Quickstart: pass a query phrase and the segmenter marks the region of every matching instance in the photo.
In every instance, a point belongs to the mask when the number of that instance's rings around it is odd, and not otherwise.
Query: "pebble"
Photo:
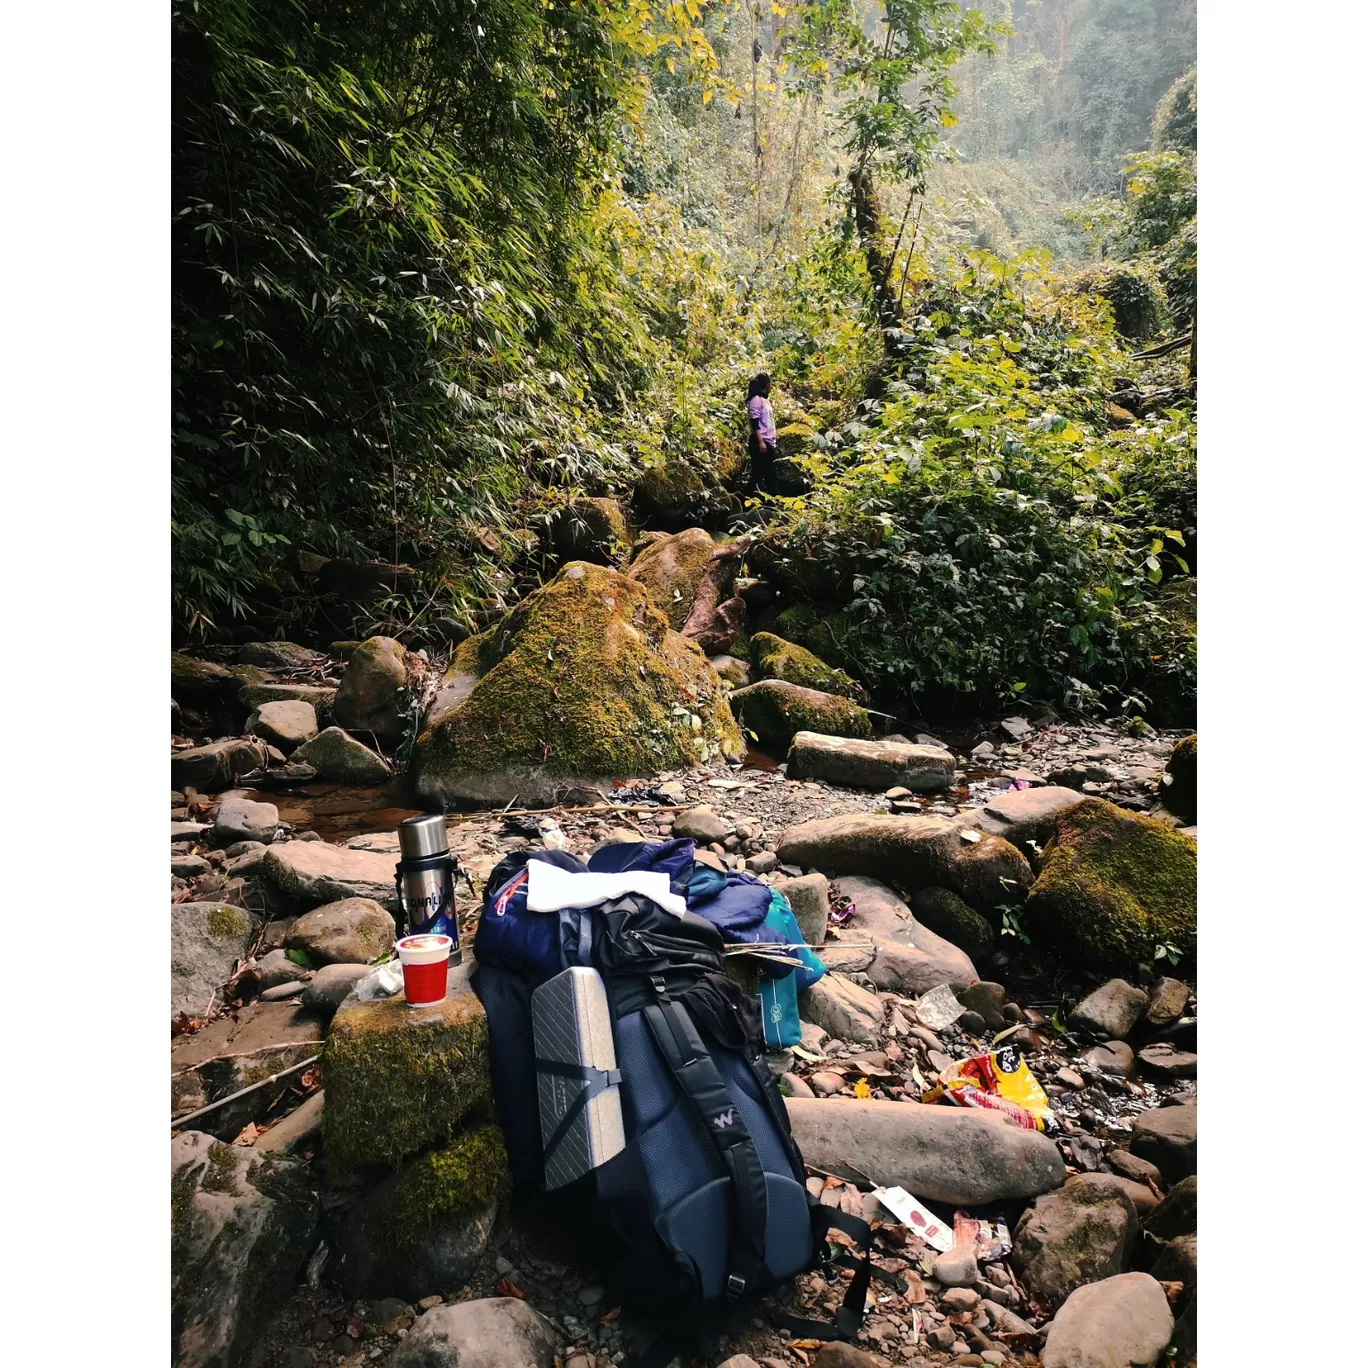
[[[283,983],[267,989],[260,994],[260,1000],[264,1002],[272,1002],[285,1001],[302,995],[307,985],[302,979],[291,982]]]
[[[1084,1079],[1073,1069],[1066,1066],[1057,1071],[1055,1076],[1058,1081],[1068,1087],[1081,1091],[1086,1085]]]
[[[951,1312],[968,1312],[977,1307],[980,1301],[979,1294],[970,1287],[958,1286],[949,1289],[941,1298],[942,1305]]]
[[[602,1300],[605,1294],[603,1286],[598,1285],[591,1285],[579,1290],[577,1296],[579,1301],[582,1305],[589,1306],[595,1305]]]

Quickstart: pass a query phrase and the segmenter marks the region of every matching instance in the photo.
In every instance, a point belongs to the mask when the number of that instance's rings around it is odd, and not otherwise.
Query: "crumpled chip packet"
[[[1020,1050],[1012,1045],[957,1061],[941,1072],[937,1083],[923,1095],[922,1102],[935,1102],[946,1096],[957,1105],[999,1111],[1019,1126],[1051,1135],[1059,1133],[1060,1126],[1050,1109],[1048,1097],[1026,1064]]]

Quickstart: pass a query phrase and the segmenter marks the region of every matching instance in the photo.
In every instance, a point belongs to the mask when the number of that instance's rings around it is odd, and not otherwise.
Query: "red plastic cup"
[[[448,961],[453,942],[451,937],[439,934],[420,934],[402,938],[396,944],[403,971],[405,996],[408,1005],[415,1007],[432,1005],[446,998]]]

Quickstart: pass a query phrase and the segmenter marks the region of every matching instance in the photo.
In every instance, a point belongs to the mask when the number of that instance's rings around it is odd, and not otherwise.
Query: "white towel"
[[[635,870],[611,873],[565,870],[542,860],[532,860],[528,862],[527,908],[535,912],[553,912],[569,908],[586,908],[633,893],[646,897],[674,915],[683,916],[687,910],[686,899],[670,891],[668,874],[658,871]]]

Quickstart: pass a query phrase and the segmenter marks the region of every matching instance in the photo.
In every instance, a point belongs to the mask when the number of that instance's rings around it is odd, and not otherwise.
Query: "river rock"
[[[1165,1351],[1173,1332],[1174,1322],[1164,1291],[1156,1280],[1145,1273],[1124,1273],[1075,1289],[1054,1318],[1040,1360],[1042,1368],[1151,1368]]]
[[[672,631],[639,582],[605,567],[574,561],[518,605],[498,626],[460,645],[451,669],[479,676],[462,701],[437,718],[433,713],[414,747],[415,790],[425,801],[555,801],[563,791],[600,795],[611,779],[654,774],[665,768],[692,767],[721,755],[740,756],[745,749],[727,703],[726,691],[698,646]]]
[[[958,1000],[969,1011],[976,1012],[983,1018],[986,1028],[996,1033],[1008,1024],[1002,1012],[1007,1000],[1005,986],[984,980],[970,984],[957,993]]]
[[[826,873],[866,875],[910,893],[925,887],[947,887],[980,911],[1021,900],[1030,886],[1032,871],[1021,852],[1000,838],[984,834],[977,843],[966,843],[954,823],[941,817],[855,813],[809,821],[783,831],[779,837],[777,853],[783,863],[819,869]]]
[[[544,543],[559,563],[578,559],[608,565],[618,564],[631,542],[621,504],[614,498],[580,496],[551,511],[545,522]]]
[[[897,1185],[932,1201],[969,1205],[1033,1196],[1059,1187],[1066,1174],[1056,1143],[1039,1132],[1024,1130],[992,1112],[892,1101],[833,1098],[810,1100],[793,1098],[786,1103],[794,1138],[808,1163],[856,1181],[864,1175],[879,1185]]]
[[[451,1143],[417,1156],[365,1195],[349,1214],[338,1242],[337,1277],[351,1296],[397,1295],[414,1302],[434,1289],[457,1288],[469,1278],[476,1259],[485,1251],[496,1217],[499,1199],[508,1189],[507,1161],[499,1127],[489,1124],[464,1133]]]
[[[1141,1115],[1133,1123],[1131,1145],[1132,1154],[1154,1163],[1171,1184],[1197,1172],[1197,1107],[1195,1101],[1176,1106],[1156,1108]]]
[[[1106,1156],[1108,1163],[1121,1175],[1138,1184],[1154,1183],[1162,1188],[1163,1178],[1157,1167],[1148,1161],[1131,1154],[1128,1150],[1112,1149]]]
[[[289,701],[300,701],[308,703],[317,713],[331,710],[336,696],[336,689],[331,686],[260,681],[244,683],[238,693],[239,702],[245,707],[253,710],[274,702]]]
[[[1079,1177],[1087,1177],[1099,1183],[1110,1184],[1118,1191],[1123,1193],[1132,1203],[1142,1224],[1148,1215],[1157,1208],[1160,1199],[1147,1184],[1117,1174],[1105,1173],[1090,1173]],[[1066,1181],[1066,1187],[1076,1179],[1072,1177]]]
[[[829,922],[829,881],[820,872],[797,877],[776,880],[772,886],[789,901],[806,944],[819,948],[825,943]]]
[[[886,886],[873,879],[851,874],[835,881],[835,892],[851,899],[854,911],[848,925],[858,935],[867,933],[877,952],[867,971],[872,981],[881,989],[918,996],[946,982],[955,988],[964,988],[978,977],[974,964],[962,950],[920,924],[903,901]]]
[[[242,776],[266,765],[266,750],[258,740],[244,738],[234,739],[173,751],[171,759],[171,781],[173,789],[193,788],[202,793],[212,792],[232,785]]]
[[[1122,1041],[1116,1040],[1103,1043],[1088,1051],[1084,1057],[1084,1062],[1100,1073],[1129,1079],[1134,1077],[1135,1069],[1135,1056],[1129,1045]]]
[[[950,1251],[940,1254],[933,1261],[932,1276],[946,1287],[975,1287],[979,1279],[979,1270],[974,1247],[967,1245],[954,1246]]]
[[[561,1339],[549,1321],[520,1298],[503,1297],[478,1299],[435,1307],[422,1316],[388,1360],[390,1368],[550,1368]]]
[[[677,838],[690,838],[701,844],[724,841],[729,833],[729,826],[711,808],[698,807],[677,814],[672,825],[671,834]]]
[[[327,904],[303,915],[293,923],[286,944],[288,948],[306,952],[314,964],[367,964],[392,949],[395,937],[395,920],[378,902],[362,897],[354,897]]]
[[[695,527],[655,539],[636,556],[625,573],[645,587],[651,602],[665,617],[673,630],[680,631],[688,618],[708,564],[717,548],[712,536],[702,528]]]
[[[238,963],[247,958],[258,924],[250,912],[227,904],[208,902],[183,902],[171,906],[171,1017],[184,1013],[192,1017],[201,1016],[219,995],[219,991],[232,975]]]
[[[249,1148],[225,1144],[204,1133],[189,1130],[173,1137],[171,1190],[172,1342],[176,1368],[241,1368],[254,1358],[269,1320],[287,1300],[317,1240],[321,1211],[305,1164],[276,1155],[259,1155]]]
[[[810,689],[842,696],[858,701],[865,697],[864,687],[844,671],[827,664],[806,648],[768,632],[758,632],[750,638],[751,655],[759,679],[777,679]]]
[[[290,959],[283,948],[275,948],[261,955],[257,962],[259,976],[258,987],[263,992],[306,978],[311,971]]]
[[[1165,806],[1186,824],[1195,824],[1197,820],[1197,736],[1194,732],[1176,743],[1167,761],[1161,785],[1161,795]]]
[[[244,798],[225,798],[219,806],[214,828],[215,839],[222,845],[229,845],[239,841],[257,841],[268,843],[274,840],[279,824],[278,808],[272,803],[252,801]]]
[[[722,680],[733,688],[742,688],[751,683],[750,667],[746,662],[730,655],[716,655],[710,658],[709,663]]]
[[[271,846],[262,862],[261,873],[277,890],[307,910],[349,898],[367,898],[379,903],[393,913],[399,910],[394,881],[394,857],[377,852],[346,849],[325,842],[295,840]]]
[[[313,767],[321,777],[358,785],[377,785],[385,782],[392,773],[389,762],[338,726],[331,726],[295,750],[292,757],[293,761]]]
[[[986,959],[996,947],[998,936],[989,921],[956,894],[944,888],[928,888],[917,891],[911,902],[911,910],[917,921],[962,950],[973,960]]]
[[[238,648],[238,659],[244,664],[260,667],[267,670],[283,670],[310,669],[326,664],[327,657],[319,652],[288,641],[273,641],[247,643]]]
[[[363,641],[349,656],[333,705],[333,712],[338,725],[353,732],[370,733],[381,740],[394,741],[403,736],[407,715],[405,648],[393,638],[377,636]]]
[[[359,980],[367,976],[369,969],[365,964],[345,963],[326,965],[314,973],[301,998],[301,1003],[304,1008],[330,1018],[350,993]]]
[[[787,746],[798,733],[815,733],[836,737],[868,738],[872,731],[868,713],[850,699],[770,678],[732,692],[730,701],[738,722],[757,735],[762,743]]]
[[[1079,1285],[1109,1277],[1125,1269],[1139,1226],[1138,1214],[1131,1200],[1110,1175],[1080,1174],[1066,1182],[1059,1190],[1037,1198],[1033,1206],[1024,1213],[1013,1234],[1012,1264],[1035,1298],[1046,1305],[1060,1302]]]
[[[1099,799],[1085,799],[1059,813],[1054,848],[1047,854],[1026,906],[1029,927],[1089,967],[1148,963],[1158,943],[1172,943],[1186,959],[1196,953],[1196,843],[1156,819],[1128,812]]]
[[[311,703],[298,700],[283,700],[264,704],[254,710],[247,719],[246,731],[275,745],[288,754],[317,735],[318,729],[316,711]]]
[[[205,857],[194,853],[171,856],[170,872],[174,877],[189,880],[195,879],[211,871],[211,866]]]
[[[1195,1174],[1180,1180],[1144,1220],[1144,1231],[1160,1240],[1171,1240],[1184,1235],[1196,1235],[1198,1220],[1197,1193],[1197,1178]]]
[[[1195,1053],[1175,1049],[1170,1043],[1162,1042],[1143,1047],[1137,1055],[1142,1068],[1151,1073],[1170,1078],[1197,1077],[1197,1057]]]
[[[840,973],[829,972],[799,996],[800,1012],[804,1018],[840,1039],[870,1044],[878,1044],[883,1024],[883,1008],[877,996]]]
[[[1152,1026],[1163,1027],[1180,1018],[1184,1013],[1191,991],[1186,982],[1170,977],[1161,977],[1151,990],[1149,1003],[1145,1015],[1146,1022]]]
[[[216,700],[231,688],[234,681],[231,671],[219,663],[202,660],[179,652],[171,652],[171,683],[173,696],[193,700]]]
[[[843,786],[881,791],[893,786],[901,786],[918,793],[945,789],[952,782],[955,766],[954,756],[947,750],[890,742],[824,735],[803,731],[794,736],[787,754],[789,778],[823,780]]]
[[[333,1018],[328,1040],[324,1074],[329,1101],[325,1119],[325,1142],[329,1159],[345,1170],[380,1164],[389,1168],[431,1146],[446,1144],[467,1119],[485,1114],[491,1105],[488,1034],[484,1010],[469,984],[470,961],[449,969],[447,998],[431,1007],[410,1008],[401,995],[371,1002],[348,998]],[[532,1156],[532,1177],[540,1177],[539,1158]]]
[[[1112,979],[1090,994],[1075,1007],[1069,1018],[1070,1026],[1117,1040],[1125,1040],[1148,1006],[1148,997],[1146,993],[1120,979]]]
[[[306,1147],[318,1138],[321,1133],[325,1102],[324,1089],[318,1089],[291,1113],[274,1124],[255,1141],[254,1148],[258,1153],[293,1153]]]
[[[992,798],[982,807],[962,812],[954,819],[957,824],[972,827],[1007,840],[1031,857],[1030,842],[1041,848],[1054,836],[1058,813],[1080,801],[1079,793],[1068,787],[1048,785],[1004,792]]]

